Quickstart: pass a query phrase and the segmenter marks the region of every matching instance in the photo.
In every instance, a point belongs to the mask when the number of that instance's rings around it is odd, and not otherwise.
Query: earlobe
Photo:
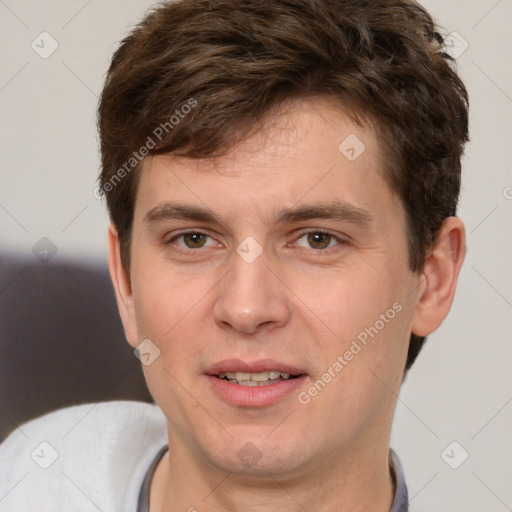
[[[450,310],[454,297],[459,273],[465,257],[466,248],[465,241],[465,230],[464,225],[458,217],[449,217],[443,222],[436,241],[426,261],[421,277],[422,281],[415,314],[412,325],[412,332],[419,336],[427,336],[438,328]]]
[[[109,257],[109,270],[115,292],[118,308],[128,342],[133,346],[137,346],[137,335],[132,287],[129,277],[122,264],[119,238],[115,227],[111,224],[108,231]]]

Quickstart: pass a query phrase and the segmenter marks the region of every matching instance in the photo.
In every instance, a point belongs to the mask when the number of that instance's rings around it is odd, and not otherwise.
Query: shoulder
[[[91,510],[135,510],[138,493],[147,469],[157,452],[167,441],[165,417],[157,406],[140,402],[124,401],[115,401],[105,403],[80,405],[55,411],[20,426],[0,445],[0,509],[10,512],[18,510],[43,512],[62,509],[86,511]]]

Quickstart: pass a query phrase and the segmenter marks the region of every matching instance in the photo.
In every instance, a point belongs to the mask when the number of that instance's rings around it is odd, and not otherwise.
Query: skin
[[[110,269],[128,342],[134,347],[147,337],[161,350],[160,356],[144,370],[149,388],[168,421],[169,452],[161,461],[152,480],[150,497],[151,511],[302,511],[389,511],[394,496],[388,465],[389,441],[393,414],[403,375],[410,334],[428,335],[439,326],[451,307],[465,246],[464,226],[458,218],[447,218],[422,272],[414,273],[409,270],[405,210],[384,179],[378,142],[370,127],[354,125],[339,106],[325,97],[292,102],[280,115],[274,114],[256,134],[236,145],[223,157],[195,160],[169,155],[148,158],[144,163],[136,199],[129,278],[121,264],[116,228],[109,228]],[[305,370],[307,377],[299,389],[263,408],[230,405],[213,392],[204,371],[212,364],[231,357],[249,361],[271,358]],[[279,209],[339,200],[365,211],[372,220],[367,225],[344,219],[313,219],[275,224],[272,219]],[[350,347],[358,334],[374,324],[397,302],[402,308],[306,405],[298,400]],[[222,221],[213,224],[176,218],[145,223],[144,216],[156,206],[169,201],[196,205],[214,212]],[[355,134],[367,148],[352,162],[337,147],[349,134]],[[250,235],[264,250],[256,260],[248,264],[235,250]],[[246,467],[236,453],[250,441],[262,456],[253,466]],[[184,229],[205,233],[207,237],[175,238]],[[332,237],[308,238],[308,234],[326,230]]]

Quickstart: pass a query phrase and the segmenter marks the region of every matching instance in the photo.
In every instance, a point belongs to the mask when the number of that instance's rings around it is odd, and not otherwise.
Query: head
[[[134,346],[149,338],[160,351],[160,357],[144,369],[151,392],[169,419],[171,430],[214,463],[229,469],[237,460],[222,454],[221,447],[252,441],[274,457],[268,467],[285,469],[284,455],[294,452],[294,442],[313,427],[324,441],[311,441],[295,464],[339,451],[366,441],[383,421],[389,431],[395,398],[383,384],[396,390],[417,356],[428,334],[437,328],[449,311],[463,255],[463,228],[455,216],[460,187],[461,156],[467,137],[467,93],[442,47],[442,38],[424,8],[409,0],[334,1],[326,0],[188,0],[158,5],[122,42],[112,59],[98,110],[102,161],[100,181],[112,222],[110,266],[128,341]],[[296,372],[294,425],[266,437],[280,414],[290,410],[289,397],[253,408],[233,404],[217,396],[213,382],[233,361],[279,360]],[[357,418],[334,433],[328,425],[339,425],[341,417]],[[196,399],[204,395],[208,408]],[[341,393],[342,406],[334,407]]]

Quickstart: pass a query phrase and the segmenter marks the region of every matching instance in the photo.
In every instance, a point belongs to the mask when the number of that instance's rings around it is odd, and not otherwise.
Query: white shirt
[[[157,406],[140,402],[124,401],[115,401],[105,403],[81,405],[62,409],[28,422],[10,434],[0,446],[0,512],[90,512],[136,512],[138,497],[146,473],[156,455],[167,442],[166,419]]]

